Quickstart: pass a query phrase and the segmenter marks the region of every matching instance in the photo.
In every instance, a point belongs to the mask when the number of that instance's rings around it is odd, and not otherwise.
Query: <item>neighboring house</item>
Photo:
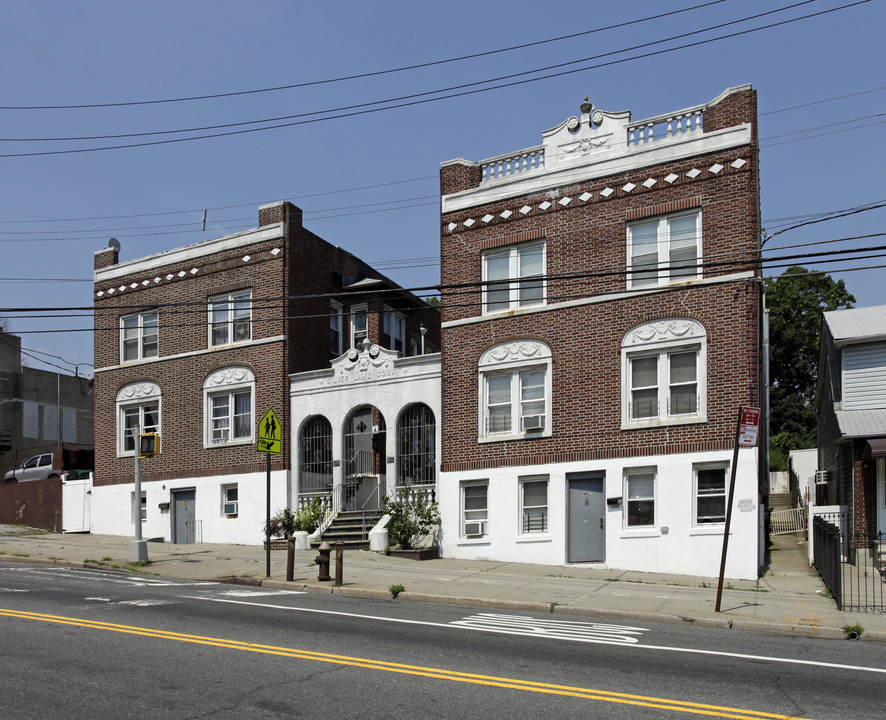
[[[851,544],[864,548],[877,533],[886,533],[886,400],[886,305],[824,312],[816,400],[818,423],[818,479],[822,484],[820,504],[846,506],[849,512],[848,525]]]
[[[442,364],[442,461],[438,491],[442,520],[442,552],[447,557],[553,564],[594,563],[613,568],[713,576],[718,574],[739,407],[761,403],[759,240],[759,186],[755,91],[744,86],[730,89],[709,103],[635,122],[628,112],[606,112],[584,101],[581,112],[542,134],[543,144],[476,163],[459,159],[444,163],[441,170]],[[739,451],[727,576],[757,578],[760,556],[760,488],[756,447]]]
[[[91,381],[82,377],[27,367],[22,364],[21,338],[12,334],[0,332],[0,478],[29,462],[44,468],[39,472],[14,473],[24,479],[34,479],[57,475],[69,467],[75,467],[78,450],[84,463],[81,469],[91,470],[91,453],[93,446],[93,403]]]
[[[141,462],[143,536],[182,542],[262,543],[266,508],[266,455],[257,451],[257,423],[271,408],[281,424],[282,454],[271,455],[271,511],[296,504],[296,488],[291,472],[294,448],[288,441],[291,420],[289,374],[324,368],[367,337],[396,354],[418,354],[424,326],[428,346],[439,348],[439,311],[402,289],[347,252],[326,242],[303,227],[301,210],[286,201],[260,207],[258,228],[121,263],[117,243],[95,255],[95,327],[96,474],[92,508],[93,532],[132,535],[136,515],[133,490],[134,428],[161,435],[161,453]]]

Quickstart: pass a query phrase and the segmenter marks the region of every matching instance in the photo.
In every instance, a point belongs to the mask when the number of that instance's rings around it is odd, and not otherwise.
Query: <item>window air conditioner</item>
[[[523,416],[522,421],[523,431],[540,431],[544,429],[545,423],[545,415],[532,415],[530,416]]]
[[[226,443],[228,440],[228,430],[224,430],[220,431],[214,431],[212,438],[212,443],[217,444]]]
[[[238,502],[225,502],[224,505],[224,515],[238,515]]]
[[[238,322],[240,323],[235,323],[234,328],[235,341],[245,341],[250,339],[250,322]]]
[[[475,521],[473,522],[465,522],[464,527],[464,534],[466,537],[477,536],[482,536],[486,534],[486,521]]]

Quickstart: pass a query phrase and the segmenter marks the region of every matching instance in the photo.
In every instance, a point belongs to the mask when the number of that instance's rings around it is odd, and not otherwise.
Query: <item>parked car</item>
[[[32,457],[25,462],[21,466],[8,471],[5,475],[4,482],[21,482],[46,479],[53,476],[57,477],[60,475],[60,471],[53,468],[53,453],[43,453]]]

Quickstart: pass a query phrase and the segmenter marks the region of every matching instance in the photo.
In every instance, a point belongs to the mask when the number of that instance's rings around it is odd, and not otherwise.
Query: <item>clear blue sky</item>
[[[822,213],[886,202],[886,55],[882,38],[886,17],[883,0],[876,0],[808,19],[797,19],[849,4],[835,0],[814,0],[762,17],[698,33],[707,28],[790,6],[788,2],[728,0],[671,16],[518,49],[399,72],[275,91],[182,102],[74,109],[0,109],[0,309],[91,307],[93,256],[113,236],[121,241],[123,261],[256,226],[258,205],[287,198],[304,209],[306,227],[371,263],[408,288],[439,282],[439,163],[458,157],[477,160],[539,144],[542,132],[572,115],[586,94],[599,109],[630,110],[635,120],[707,102],[729,87],[750,82],[759,92],[762,212],[768,233]],[[475,0],[439,2],[234,2],[226,0],[151,3],[31,1],[4,4],[0,21],[0,103],[4,108],[125,103],[221,94],[314,82],[435,62],[572,35],[700,5],[703,0],[581,4]],[[92,314],[0,311],[29,350],[52,354],[28,364],[92,375]],[[884,232],[886,209],[881,208],[785,232],[767,243],[771,256],[886,245],[884,235],[815,246],[811,243]],[[171,131],[331,111],[277,122],[322,121],[236,135],[123,149],[16,157],[8,156],[151,142],[255,127],[96,140],[45,140]],[[886,303],[885,269],[849,270],[886,264],[883,251],[861,260],[840,258],[819,266],[844,280],[860,306]],[[425,93],[431,98],[462,91],[439,92],[516,73],[528,75],[472,86],[475,90],[551,74],[546,79],[384,111],[343,117],[340,108]],[[794,19],[786,24],[644,58],[636,56]],[[208,208],[206,232],[201,232],[203,210]]]

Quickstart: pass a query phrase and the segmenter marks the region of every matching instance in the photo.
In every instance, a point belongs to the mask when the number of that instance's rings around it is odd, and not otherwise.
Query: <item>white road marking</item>
[[[87,598],[83,598],[88,601],[103,602],[109,603],[111,600],[110,598],[96,597],[85,597]]]
[[[44,567],[18,567],[14,568],[0,568],[0,571],[16,572],[35,575],[46,575],[56,577],[64,577],[90,580],[96,582],[106,581],[112,583],[138,587],[184,587],[214,585],[211,583],[202,581],[194,582],[178,582],[174,580],[138,575],[129,575],[119,572],[112,572],[86,568]]]
[[[17,589],[0,587],[0,592],[15,593],[26,593],[31,591],[27,589]]]
[[[393,623],[506,634],[539,637],[536,633],[513,631],[491,630],[481,626],[461,625],[465,620],[446,623],[401,619],[342,612],[268,604],[202,596],[182,596],[190,599],[250,606],[298,612],[347,617]],[[638,643],[625,646],[639,650],[661,651],[715,656],[763,662],[800,665],[845,670],[886,674],[886,668],[859,666],[799,659],[764,656],[668,646],[645,645]],[[625,647],[624,641],[586,639],[581,641],[595,644],[618,645]],[[646,631],[644,628],[624,628],[626,629]],[[570,637],[569,640],[577,641],[575,637]]]
[[[297,595],[306,594],[305,591],[293,591],[280,589],[282,590],[232,590],[220,592],[219,594],[225,596],[248,598],[253,597],[283,595]]]
[[[145,599],[121,601],[117,604],[144,607],[158,606],[163,605],[174,604],[172,601]]]
[[[638,637],[648,629],[617,625],[572,621],[540,619],[525,616],[503,615],[488,613],[482,613],[451,623],[452,625],[493,632],[587,642],[607,641],[619,644],[633,644],[638,642]]]

